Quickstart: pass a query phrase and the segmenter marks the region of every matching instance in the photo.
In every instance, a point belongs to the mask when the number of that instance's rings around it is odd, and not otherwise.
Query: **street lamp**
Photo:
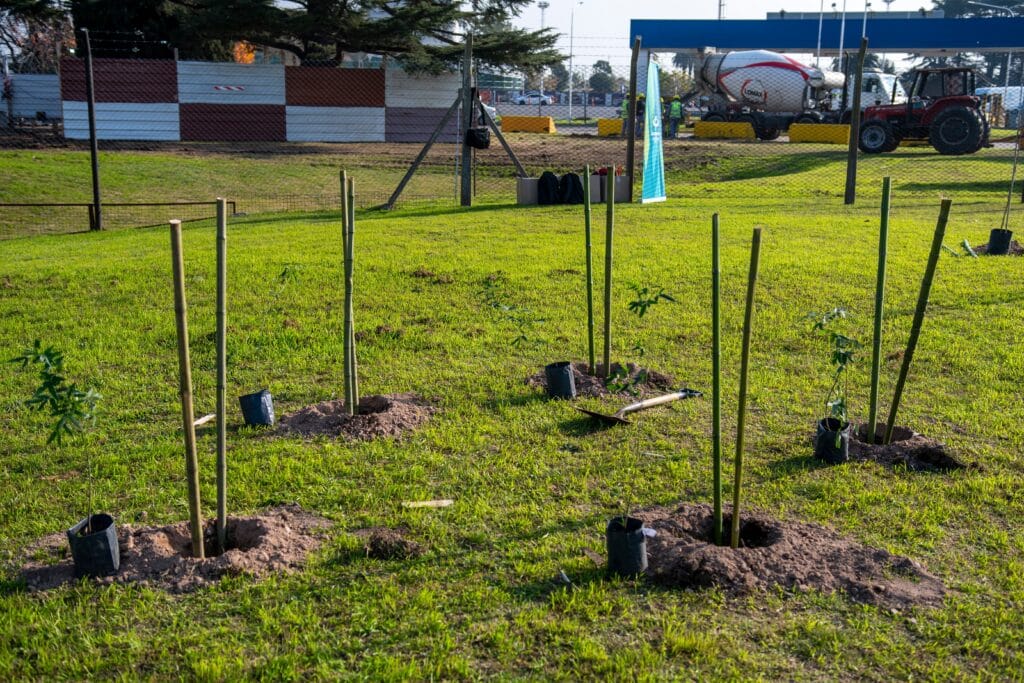
[[[972,0],[968,0],[967,4],[1006,12],[1012,17],[1016,17],[1018,15],[1010,8]],[[1007,60],[1005,69],[1004,88],[1004,93],[1003,97],[1004,107],[1008,98],[1009,90],[1009,81],[1012,55],[1012,51],[1008,51],[1007,56]]]
[[[543,30],[545,27],[546,9],[551,5],[547,0],[541,0],[537,5],[541,11],[541,29]],[[539,78],[539,86],[538,91],[541,96],[538,100],[538,106],[543,97],[544,89],[543,85],[544,81],[544,68],[541,66]]]
[[[816,67],[820,69],[820,61],[821,45],[823,21],[823,16],[824,0],[820,0],[819,19],[816,54]]]
[[[569,76],[568,92],[569,106],[568,117],[571,125],[573,118],[573,79],[574,75],[573,71],[574,65],[573,45],[574,39],[574,15],[576,7],[583,4],[583,0],[578,0],[578,2],[574,3],[571,9],[570,34]]]
[[[866,23],[869,11],[871,6],[871,2],[865,2],[864,12],[863,16],[862,25],[862,38],[866,37]]]

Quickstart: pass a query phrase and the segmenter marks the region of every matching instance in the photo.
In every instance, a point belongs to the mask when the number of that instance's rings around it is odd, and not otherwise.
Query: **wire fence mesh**
[[[246,63],[181,60],[158,50],[151,59],[108,51],[93,60],[101,193],[105,228],[153,225],[170,218],[196,219],[207,207],[113,206],[117,204],[204,202],[221,195],[235,201],[237,213],[336,211],[339,204],[337,172],[344,167],[356,177],[358,207],[384,205],[430,138],[436,138],[399,201],[459,202],[463,118],[459,103],[463,74],[415,75],[386,60],[361,59],[338,65],[295,65],[271,54],[234,55]],[[637,132],[636,160],[643,159],[643,110],[656,107],[662,118],[666,180],[670,196],[784,198],[792,204],[842,202],[846,180],[850,126],[856,92],[856,54],[843,73],[812,67],[790,57],[762,51],[716,55],[658,55],[662,101],[646,101],[641,59],[638,101],[628,102],[630,74],[620,52],[602,53],[597,40],[582,38],[572,61],[538,74],[511,74],[475,69],[476,90],[528,176],[626,163],[627,130]],[[996,88],[974,69],[941,64],[900,77],[867,68],[861,75],[862,128],[855,140],[858,196],[877,197],[883,176],[892,176],[895,191],[908,198],[934,199],[942,195],[977,203],[995,214],[1006,200],[1021,120],[1018,88]],[[49,68],[31,67],[5,77],[0,149],[9,180],[0,186],[0,237],[88,230],[91,196],[85,60],[66,53]],[[477,201],[515,202],[517,168],[500,144],[473,151],[470,173]],[[68,206],[14,206],[41,202]],[[474,111],[473,126],[484,124]]]

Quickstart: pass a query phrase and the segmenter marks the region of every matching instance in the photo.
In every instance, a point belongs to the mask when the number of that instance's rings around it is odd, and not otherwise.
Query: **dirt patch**
[[[160,527],[126,525],[119,527],[120,569],[115,575],[92,579],[98,584],[135,583],[177,593],[190,592],[214,583],[226,576],[245,575],[260,577],[273,573],[290,572],[302,567],[308,556],[321,546],[323,533],[330,523],[325,519],[307,512],[297,505],[284,505],[252,517],[229,517],[227,524],[227,550],[219,556],[209,556],[214,536],[212,523],[205,530],[208,558],[201,560],[192,557],[189,527],[187,521]],[[47,536],[26,551],[31,560],[21,570],[29,591],[46,591],[74,580],[73,563],[70,559],[66,536],[62,533]]]
[[[675,386],[675,381],[671,376],[647,369],[630,362],[624,367],[618,363],[611,364],[611,374],[624,373],[617,381],[617,387],[610,389],[606,386],[603,377],[603,364],[598,364],[596,375],[587,374],[588,364],[580,362],[572,365],[575,385],[578,397],[598,397],[611,395],[640,396],[672,390]],[[542,368],[539,372],[527,378],[526,383],[530,386],[547,390],[546,374]]]
[[[364,539],[364,547],[368,557],[387,560],[394,559],[409,559],[421,556],[425,551],[422,545],[406,537],[407,530],[381,527],[356,530],[355,535]]]
[[[343,400],[333,400],[306,407],[282,417],[278,428],[285,433],[306,436],[324,435],[339,438],[369,440],[381,437],[397,437],[415,429],[427,421],[436,410],[413,392],[400,394],[367,396],[360,399],[358,415],[347,416]]]
[[[858,602],[898,609],[917,605],[939,606],[946,591],[943,582],[910,559],[865,546],[818,525],[779,521],[757,513],[743,515],[741,526],[741,547],[734,549],[712,543],[713,522],[711,506],[685,504],[676,509],[653,508],[635,514],[658,533],[647,540],[649,568],[648,575],[656,583],[681,588],[720,588],[731,595],[743,595],[776,587],[799,591],[816,590],[827,594],[841,592]],[[725,514],[725,527],[728,533],[732,515]]]
[[[1009,246],[1008,256],[1024,256],[1024,247],[1021,243],[1014,239],[1012,239]],[[987,255],[988,251],[988,243],[973,247],[975,252],[980,255]]]
[[[913,471],[947,472],[971,467],[978,469],[978,465],[969,465],[954,457],[943,443],[919,434],[908,428],[899,426],[894,427],[892,440],[888,445],[884,445],[870,442],[866,423],[852,431],[849,446],[849,453],[851,460],[865,461],[870,460],[890,467],[903,466]],[[876,427],[876,440],[880,441],[886,425],[880,423]]]

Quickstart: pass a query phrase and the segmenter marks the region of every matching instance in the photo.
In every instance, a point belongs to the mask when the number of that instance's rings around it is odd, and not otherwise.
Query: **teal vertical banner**
[[[663,158],[663,139],[659,68],[655,61],[650,61],[647,76],[644,137],[644,152],[643,179],[641,203],[666,201]]]

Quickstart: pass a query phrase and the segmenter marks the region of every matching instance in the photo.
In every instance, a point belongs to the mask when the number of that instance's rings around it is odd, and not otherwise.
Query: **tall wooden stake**
[[[595,360],[594,310],[593,303],[593,288],[591,210],[590,185],[590,168],[588,164],[584,170],[583,186],[584,196],[585,242],[587,315],[588,353],[588,373],[592,375],[596,373]]]
[[[603,377],[606,381],[610,377],[611,329],[611,301],[612,279],[615,190],[615,166],[612,164],[607,167],[606,184],[606,231],[605,254],[604,320]]]
[[[712,366],[713,400],[712,406],[713,488],[713,526],[715,543],[721,545],[723,540],[722,492],[721,477],[721,350],[720,327],[720,259],[719,214],[715,213],[712,217]]]
[[[184,268],[181,237],[181,220],[171,220],[170,224],[171,244],[179,365],[179,392],[181,403],[185,448],[190,527],[193,557],[204,560],[204,552],[197,456],[196,450],[187,318],[187,308],[184,283]]]
[[[349,256],[349,184],[347,172],[343,170],[340,175],[342,219],[344,292],[343,352],[344,356],[343,364],[345,404],[346,414],[350,416],[354,415],[354,397],[351,376],[351,344],[353,337],[351,329],[353,320],[350,314],[351,290],[351,280]]]
[[[637,99],[637,89],[639,52],[641,47],[641,36],[635,36],[632,49],[630,67],[630,80],[628,92],[629,101],[628,106],[628,119],[626,161],[626,172],[629,183],[628,201],[633,202],[633,185],[635,160]]]
[[[887,241],[890,207],[891,185],[891,177],[885,176],[883,181],[876,284],[872,355],[871,380],[869,403],[868,433],[871,443],[875,443],[881,354],[882,330],[887,253]]]
[[[472,70],[473,34],[468,32],[465,37],[465,45],[463,59],[462,104],[462,123],[460,130],[462,136],[461,145],[461,171],[460,202],[461,206],[472,206],[472,148],[466,143],[466,133],[472,126],[474,111],[472,92],[473,83]]]
[[[741,355],[741,366],[737,428],[731,536],[731,548],[738,548],[740,529],[740,507],[742,480],[745,422],[749,364],[749,352],[753,313],[755,287],[758,275],[759,257],[761,238],[761,228],[754,228],[748,283]]]
[[[844,202],[847,206],[854,204],[856,199],[857,157],[860,130],[861,114],[861,95],[864,66],[868,42],[867,37],[862,37],[861,43],[858,55],[858,66],[854,86],[850,125],[850,135],[848,143],[848,158]]]
[[[217,198],[217,308],[216,315],[217,371],[217,393],[216,398],[217,432],[216,462],[217,478],[217,507],[216,530],[218,551],[222,553],[226,550],[226,502],[227,476],[226,453],[226,328],[227,270],[227,242],[226,201],[222,198]]]
[[[349,270],[348,277],[350,293],[349,298],[348,316],[351,321],[349,325],[350,369],[354,414],[358,414],[360,398],[358,374],[357,348],[354,327],[354,305],[352,301],[354,297],[353,279],[354,275],[354,248],[355,226],[355,201],[354,178],[349,177],[348,182],[348,223],[349,227],[348,246],[348,252]]]
[[[907,347],[905,351],[887,423],[884,443],[890,443],[905,383],[920,334],[934,276],[935,271],[942,246],[952,200],[943,198],[940,208],[940,212],[935,230],[931,251],[922,282]]]

